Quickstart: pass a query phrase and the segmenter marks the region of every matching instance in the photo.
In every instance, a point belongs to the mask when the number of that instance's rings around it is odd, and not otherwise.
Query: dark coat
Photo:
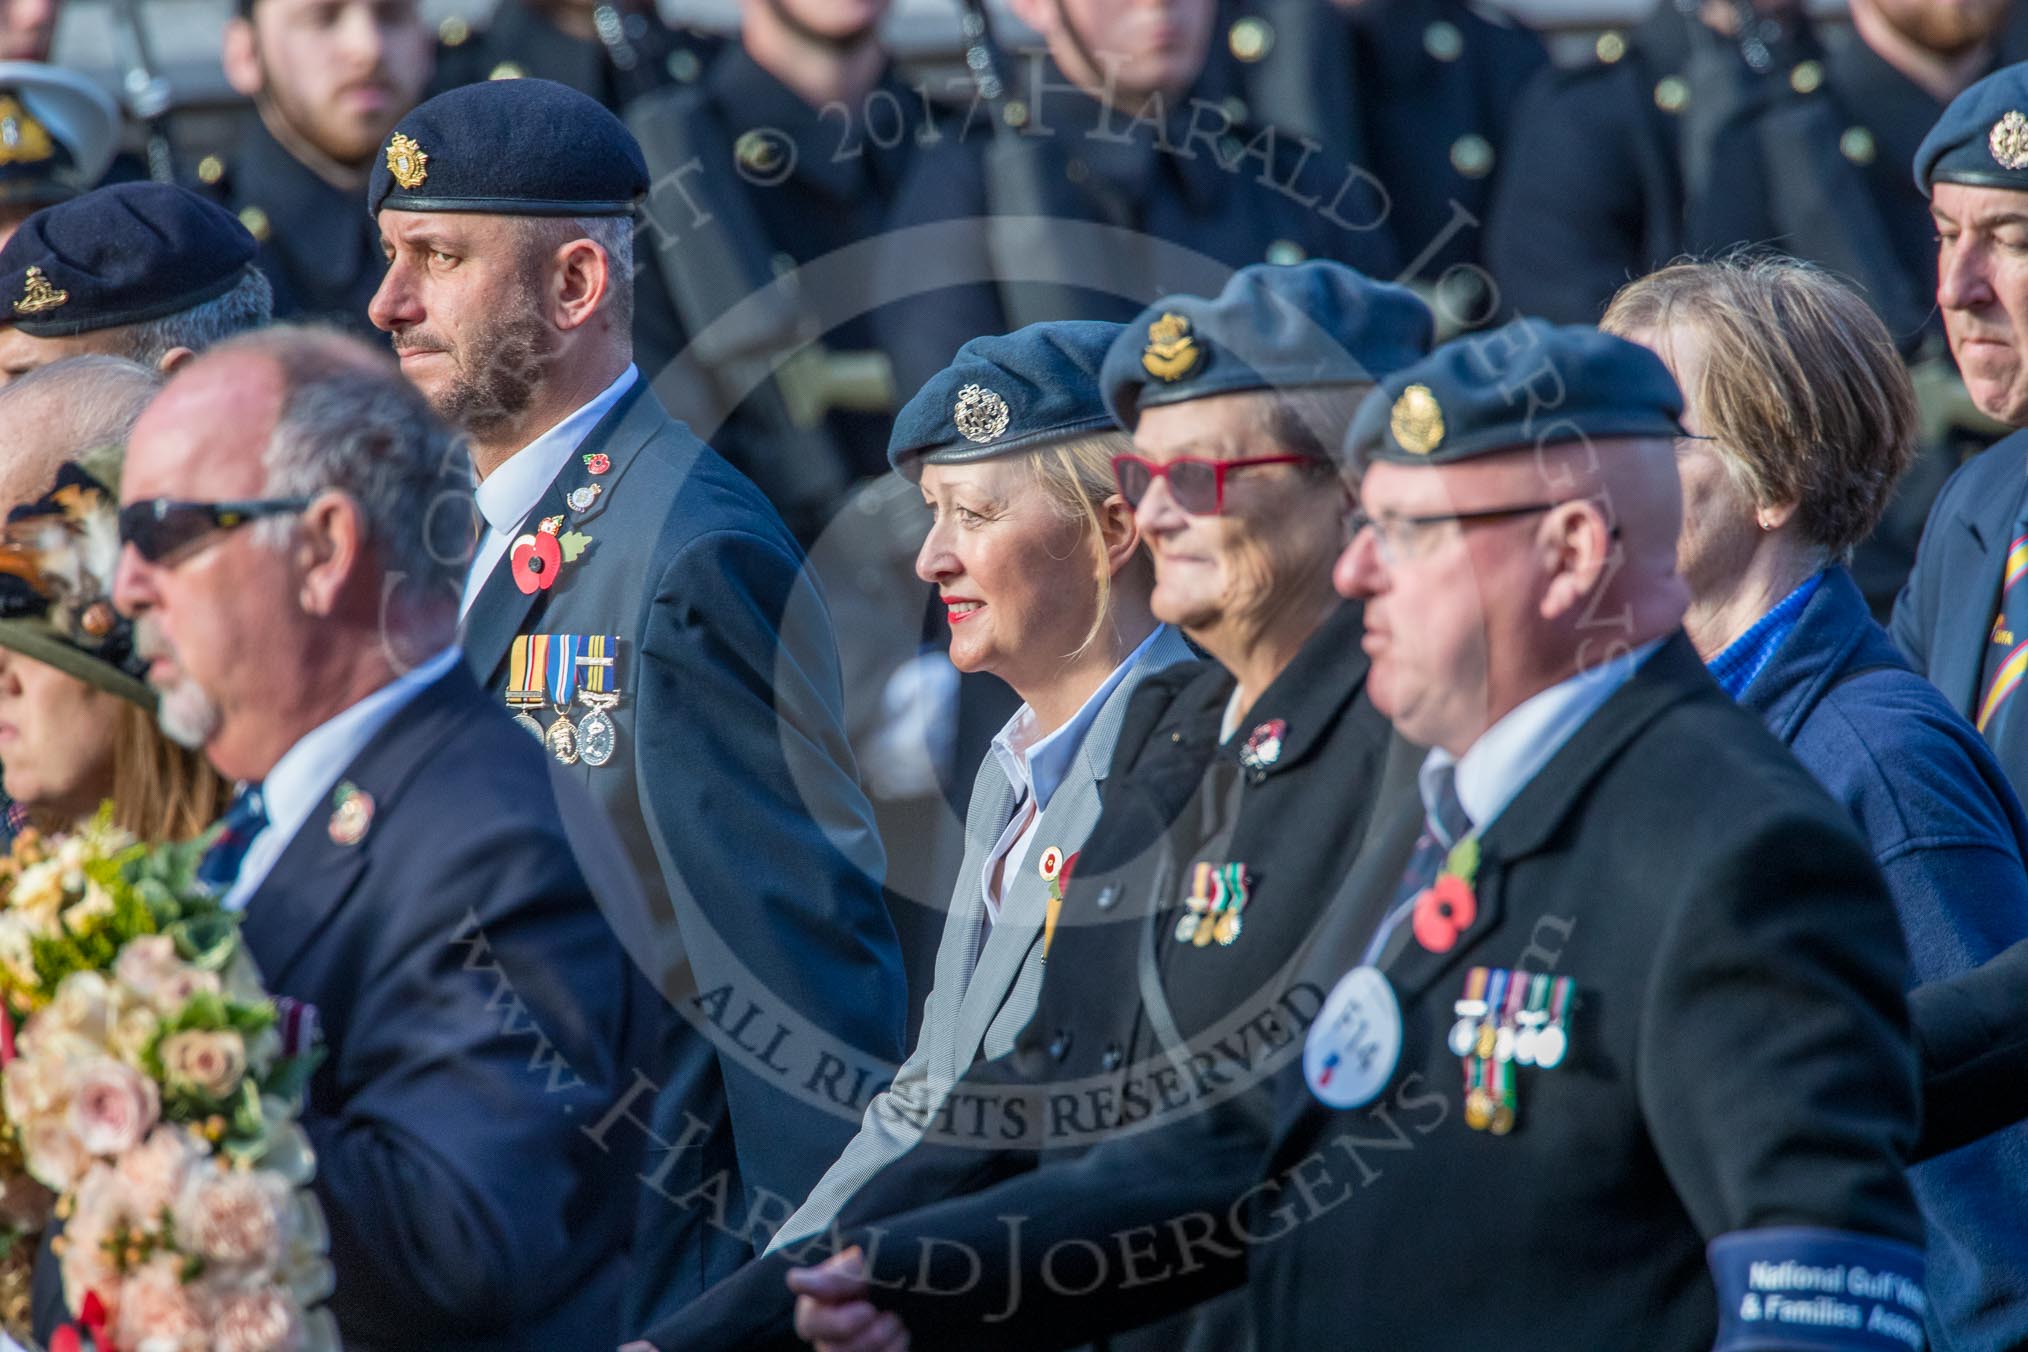
[[[310,1083],[303,1123],[317,1156],[316,1193],[329,1222],[337,1285],[330,1303],[347,1347],[362,1349],[539,1349],[614,1341],[638,1185],[639,1138],[596,1146],[581,1128],[612,1108],[655,1057],[661,1013],[653,992],[603,919],[602,906],[640,904],[607,825],[578,787],[565,781],[460,667],[412,697],[343,773],[374,805],[368,833],[352,846],[334,842],[322,815],[312,815],[247,902],[242,935],[271,992],[315,1006],[327,1056]]]
[[[1136,1216],[1173,1217],[1206,1200],[1223,1211],[1257,1174],[1266,1139],[1265,1075],[1295,1051],[1322,992],[1292,987],[1288,971],[1362,847],[1383,764],[1398,744],[1365,697],[1360,608],[1343,605],[1251,707],[1234,742],[1221,748],[1217,737],[1233,678],[1208,663],[1149,676],[1129,709],[1105,792],[1105,811],[1081,853],[1047,956],[1038,1011],[1009,1057],[977,1064],[949,1097],[939,1130],[875,1177],[844,1206],[836,1233],[873,1251],[876,1273],[928,1273],[874,1298],[899,1311],[921,1346],[1058,1347],[1117,1332],[1235,1285],[1240,1273],[1228,1264],[1185,1297],[1165,1288],[1166,1305],[1143,1303],[1148,1291],[1105,1292],[1105,1299],[1052,1299],[1037,1263],[1056,1240],[1105,1239]],[[781,1279],[797,1255],[785,1250],[756,1263],[650,1334],[662,1349],[794,1348],[791,1301]],[[1240,936],[1229,946],[1181,944],[1173,938],[1193,859],[1246,863],[1253,885]],[[1288,725],[1278,759],[1254,773],[1239,764],[1248,730],[1276,717]],[[1169,1055],[1143,985],[1144,954],[1168,1016],[1192,1046]],[[1026,1222],[1009,1263],[1008,1215]],[[967,1252],[986,1256],[977,1278],[967,1283]],[[1175,1347],[1190,1331],[1173,1325],[1157,1337]],[[981,1324],[1016,1303],[1015,1317]]]
[[[231,153],[200,162],[197,188],[237,215],[260,244],[256,261],[273,288],[275,319],[333,323],[378,345],[385,340],[367,318],[367,308],[384,275],[386,266],[377,226],[362,208],[363,188],[341,189],[326,181],[277,142],[257,115],[247,114]]]
[[[1916,671],[1928,678],[1963,717],[1976,719],[1987,647],[1998,608],[2013,529],[2028,506],[2028,433],[2016,432],[1967,463],[1949,479],[1932,509],[1913,570],[1895,606],[1889,631]],[[2028,782],[2028,720],[2014,720],[2010,725],[2023,731],[1993,749],[2018,794]]]
[[[884,860],[841,728],[837,657],[826,608],[803,574],[801,553],[755,487],[670,417],[638,382],[590,433],[523,527],[559,514],[591,543],[547,591],[518,592],[504,559],[473,601],[464,625],[467,660],[496,699],[504,696],[512,637],[533,632],[619,635],[617,749],[609,764],[572,771],[609,814],[648,895],[645,913],[610,918],[668,999],[664,1073],[643,1081],[640,1101],[597,1127],[602,1140],[650,1133],[629,1331],[688,1299],[753,1255],[756,1241],[785,1218],[851,1138],[867,1100],[901,1059],[905,1001],[900,956],[879,883]],[[595,483],[602,490],[584,511],[569,509],[568,494]],[[607,455],[607,472],[594,476],[584,457]]]
[[[1910,994],[1910,1009],[1923,1060],[1925,1121],[1914,1157],[1922,1161],[1952,1152],[1988,1134],[2028,1119],[2028,948],[2028,941],[2019,942],[1976,969],[1950,980],[1919,986]]]
[[[1338,1346],[1349,1331],[1388,1349],[1456,1349],[1460,1328],[1495,1319],[1502,1348],[1709,1349],[1719,1316],[1705,1245],[1732,1232],[1782,1225],[1827,1227],[1919,1246],[1923,1228],[1900,1164],[1914,1137],[1919,1105],[1903,995],[1909,967],[1887,893],[1845,814],[1761,727],[1722,694],[1680,633],[1647,659],[1482,832],[1476,918],[1442,954],[1411,941],[1385,969],[1404,1016],[1401,1058],[1380,1100],[1352,1113],[1325,1109],[1295,1071],[1281,1076],[1281,1125],[1255,1213],[1250,1283],[1263,1348]],[[1460,1061],[1446,1045],[1467,971],[1477,964],[1567,975],[1578,985],[1568,1058],[1557,1070],[1519,1069],[1517,1126],[1505,1137],[1468,1129],[1461,1110]],[[1692,785],[1719,795],[1685,809]]]
[[[1795,628],[1740,698],[1855,819],[1887,884],[1911,954],[1915,981],[1925,984],[1963,974],[2028,932],[2028,822],[1988,746],[1932,685],[1910,671],[1844,569],[1832,569],[1806,605]],[[2028,1278],[2017,1261],[2023,1215],[2028,1213],[2028,1124],[1910,1171],[1926,1219],[1932,1348],[2016,1346],[2028,1343]]]

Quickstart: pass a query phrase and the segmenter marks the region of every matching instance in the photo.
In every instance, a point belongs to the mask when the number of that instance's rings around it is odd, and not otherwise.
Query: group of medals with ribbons
[[[1568,1050],[1567,1022],[1573,989],[1572,978],[1498,968],[1473,967],[1467,975],[1464,993],[1453,1005],[1457,1018],[1448,1037],[1449,1048],[1463,1063],[1466,1125],[1502,1136],[1514,1128],[1517,1110],[1516,1067],[1526,1065],[1549,1071],[1561,1064]]]
[[[514,710],[514,721],[546,745],[554,757],[563,764],[604,765],[614,756],[618,734],[610,713],[619,701],[615,668],[620,642],[616,635],[534,634],[517,636],[512,642],[506,703]],[[546,706],[554,709],[554,718],[545,729],[540,716]],[[575,723],[570,715],[575,704],[587,710]]]

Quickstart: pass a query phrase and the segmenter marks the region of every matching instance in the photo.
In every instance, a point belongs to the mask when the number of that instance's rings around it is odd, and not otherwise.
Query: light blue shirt
[[[463,657],[454,645],[388,683],[307,733],[282,756],[259,786],[269,823],[249,842],[237,878],[221,903],[229,910],[240,911],[318,806],[325,802],[338,780],[383,727],[422,690],[446,676]]]
[[[1023,865],[1040,815],[1075,764],[1075,757],[1097,715],[1128,673],[1167,628],[1160,624],[1118,665],[1070,719],[1048,735],[1032,741],[1036,721],[1032,710],[1025,702],[992,741],[991,752],[1014,790],[1014,812],[983,867],[980,883],[988,917],[997,917],[999,899],[991,885],[997,871],[1005,879]]]
[[[1460,759],[1439,748],[1430,750],[1419,773],[1419,787],[1432,831],[1446,845],[1456,844],[1436,821],[1444,777],[1454,770],[1456,794],[1476,831],[1482,833],[1578,730],[1662,643],[1658,638],[1547,688],[1519,704],[1480,736]]]
[[[506,460],[480,483],[474,497],[488,528],[475,553],[461,598],[460,619],[469,610],[484,582],[502,560],[527,517],[588,434],[639,378],[636,367],[631,364],[604,390]]]

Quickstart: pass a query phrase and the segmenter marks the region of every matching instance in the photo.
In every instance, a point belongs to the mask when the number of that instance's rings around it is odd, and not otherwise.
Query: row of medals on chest
[[[620,699],[617,690],[598,691],[579,689],[574,698],[589,711],[575,724],[570,717],[571,702],[568,696],[555,702],[555,720],[545,729],[537,715],[549,702],[550,690],[509,688],[504,696],[507,704],[515,710],[514,721],[547,747],[560,764],[571,765],[581,762],[594,767],[605,765],[615,753],[618,732],[610,714]],[[599,667],[610,673],[615,659],[610,655],[595,657],[576,657],[577,665]]]

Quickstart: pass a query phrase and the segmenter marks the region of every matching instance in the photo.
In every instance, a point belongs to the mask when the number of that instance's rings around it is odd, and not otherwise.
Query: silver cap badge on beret
[[[2017,110],[2010,110],[1994,123],[1988,138],[1988,148],[1994,160],[2004,168],[2013,172],[2028,167],[2028,116]]]
[[[1010,423],[1009,407],[999,394],[975,383],[964,386],[959,392],[953,411],[953,421],[961,435],[976,443],[987,443],[1002,435]]]

